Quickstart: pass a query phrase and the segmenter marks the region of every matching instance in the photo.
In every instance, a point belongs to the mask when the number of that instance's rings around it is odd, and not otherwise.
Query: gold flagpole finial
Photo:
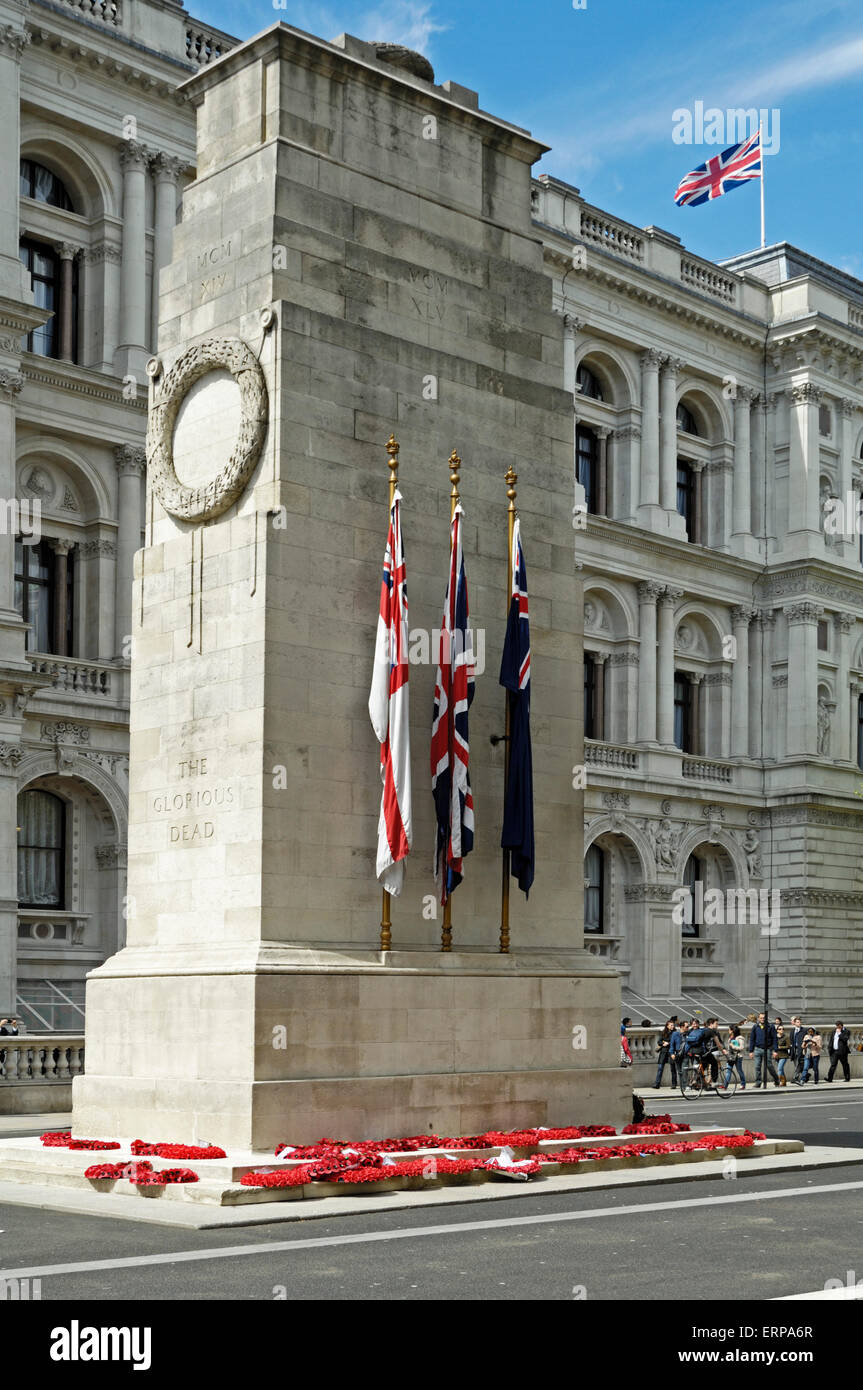
[[[391,434],[387,443],[386,448],[388,457],[387,461],[390,472],[389,482],[390,486],[390,505],[392,505],[392,500],[394,492],[398,484],[399,452],[400,447],[393,434]]]
[[[451,502],[451,509],[453,512],[460,498],[460,479],[461,459],[455,449],[451,453],[448,463],[450,471],[451,492],[450,496]]]
[[[518,476],[512,466],[510,465],[505,475],[505,479],[507,486],[506,494],[509,501],[509,511],[515,511],[516,485]]]

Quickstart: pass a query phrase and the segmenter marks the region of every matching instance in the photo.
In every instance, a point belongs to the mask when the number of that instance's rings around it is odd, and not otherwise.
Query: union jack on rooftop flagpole
[[[697,206],[720,196],[755,179],[762,179],[762,198],[763,194],[763,168],[761,126],[745,140],[727,148],[684,176],[674,196],[674,200],[678,206]],[[762,246],[764,243],[763,210],[762,203]]]
[[[388,445],[391,499],[390,522],[383,565],[378,623],[369,708],[371,722],[380,743],[380,767],[383,786],[379,819],[376,875],[384,891],[381,931],[381,949],[390,949],[389,895],[400,895],[404,880],[405,860],[411,848],[412,835],[408,665],[408,609],[405,562],[401,526],[401,498],[396,479],[398,444],[391,438]]]
[[[463,511],[458,499],[459,457],[453,452],[450,462],[452,520],[450,566],[441,630],[439,663],[436,677],[431,744],[431,772],[437,824],[434,868],[444,910],[442,951],[451,950],[451,894],[463,878],[463,858],[473,849],[474,811],[469,775],[468,711],[475,692],[475,672],[462,541]]]

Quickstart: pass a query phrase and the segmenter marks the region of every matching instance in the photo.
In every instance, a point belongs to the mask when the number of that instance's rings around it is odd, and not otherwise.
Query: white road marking
[[[109,1270],[206,1261],[224,1258],[238,1258],[294,1251],[457,1234],[609,1217],[626,1216],[720,1205],[730,1205],[863,1190],[863,1181],[753,1193],[743,1193],[590,1209],[584,1211],[545,1213],[537,1215],[325,1237],[101,1260],[37,1267],[0,1270],[0,1279],[51,1276]]]

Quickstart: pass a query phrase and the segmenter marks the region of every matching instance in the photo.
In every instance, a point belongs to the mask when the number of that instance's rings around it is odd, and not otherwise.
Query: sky
[[[765,113],[765,193],[767,242],[788,241],[863,280],[863,182],[859,174],[863,143],[863,8],[862,0],[533,0],[379,0],[325,0],[185,0],[194,16],[243,39],[280,20],[329,40],[344,31],[361,38],[403,43],[424,53],[434,65],[437,82],[451,79],[479,92],[480,108],[526,128],[552,149],[535,168],[577,185],[586,201],[639,226],[656,225],[676,235],[694,253],[717,261],[755,248],[760,242],[760,194],[756,181],[700,207],[676,208],[673,199],[680,178],[741,136],[709,112],[755,108]],[[697,103],[702,103],[704,128],[696,129]]]

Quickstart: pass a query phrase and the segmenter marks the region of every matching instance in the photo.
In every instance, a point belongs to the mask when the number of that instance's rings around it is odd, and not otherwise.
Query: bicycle
[[[682,1059],[679,1065],[679,1087],[684,1098],[688,1100],[697,1099],[706,1091],[713,1091],[717,1097],[724,1100],[735,1095],[738,1087],[738,1078],[736,1069],[732,1069],[727,1085],[719,1069],[717,1072],[717,1080],[714,1086],[709,1068],[710,1057],[716,1057],[719,1068],[728,1066],[728,1059],[725,1054],[715,1050],[705,1056],[688,1056]]]

